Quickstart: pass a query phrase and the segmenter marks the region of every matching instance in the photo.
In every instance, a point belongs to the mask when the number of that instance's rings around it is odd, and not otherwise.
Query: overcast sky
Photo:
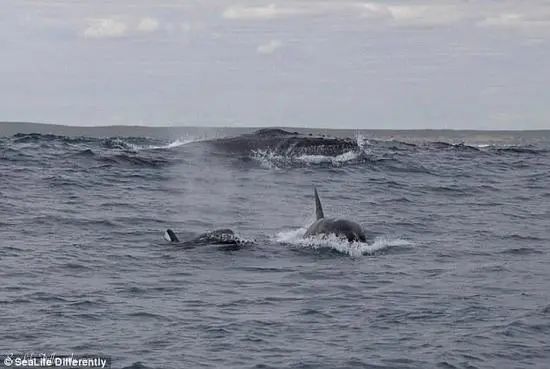
[[[0,5],[0,120],[45,122],[79,125],[138,124],[144,125],[303,126],[307,127],[533,129],[550,128],[550,0],[407,1],[285,0],[277,1],[213,0],[5,0]]]

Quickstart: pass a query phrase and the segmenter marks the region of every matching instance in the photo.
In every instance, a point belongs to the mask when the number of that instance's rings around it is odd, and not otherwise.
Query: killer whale
[[[181,242],[175,232],[171,229],[167,229],[164,234],[164,239],[172,243],[176,243],[189,246],[212,245],[226,245],[239,246],[244,245],[250,242],[240,238],[230,229],[217,229],[213,231],[203,233],[193,239]]]
[[[366,242],[366,235],[361,226],[357,223],[349,220],[343,219],[325,218],[320,199],[316,188],[314,188],[314,192],[316,208],[316,220],[307,230],[304,235],[304,238],[319,235],[326,236],[332,234],[338,237],[347,239],[350,242]]]
[[[170,229],[167,229],[164,235],[164,237],[167,241],[176,243],[179,242],[180,242],[174,231]]]

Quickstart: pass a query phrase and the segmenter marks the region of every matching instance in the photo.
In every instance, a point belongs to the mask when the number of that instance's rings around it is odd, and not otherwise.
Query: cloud
[[[126,35],[128,31],[128,26],[124,22],[111,18],[97,18],[88,20],[88,27],[84,30],[83,34],[85,38],[117,38],[122,37]]]
[[[460,7],[450,4],[408,4],[404,5],[397,3],[386,4],[377,2],[345,1],[312,1],[308,2],[295,2],[290,5],[280,5],[272,4],[264,6],[232,6],[226,9],[222,14],[225,19],[238,20],[266,20],[296,16],[331,15],[342,13],[371,20],[380,20],[398,26],[434,26],[454,23],[462,19],[464,15]]]
[[[364,3],[360,5],[361,13],[361,17],[371,20],[380,20],[390,25],[401,27],[424,27],[443,26],[452,24],[462,20],[466,17],[465,11],[457,6],[441,4],[428,5],[416,4],[400,5],[396,4],[392,5],[388,5],[377,3]]]
[[[159,23],[156,19],[148,17],[145,17],[140,20],[137,26],[137,30],[141,31],[142,32],[152,32],[156,31],[159,27]]]
[[[477,25],[484,27],[507,29],[518,29],[527,31],[534,30],[550,30],[550,14],[536,14],[538,15],[531,14],[531,15],[519,13],[504,13],[487,17],[480,21]]]
[[[156,19],[149,17],[135,19],[115,17],[111,17],[107,18],[93,18],[87,20],[87,26],[82,34],[86,38],[98,39],[103,38],[119,38],[129,36],[136,33],[148,33],[153,32],[159,29],[159,23]]]
[[[360,11],[361,9],[361,16],[365,18],[372,19],[388,19],[392,18],[392,13],[388,6],[372,3],[361,4]]]
[[[258,46],[257,51],[260,54],[269,55],[267,54],[272,54],[277,50],[283,46],[283,43],[279,40],[272,40],[264,44]]]
[[[539,45],[545,43],[550,37],[550,6],[546,6],[522,7],[518,6],[501,8],[500,12],[496,11],[491,13],[487,13],[484,18],[478,20],[476,24],[478,27],[490,30],[515,32],[525,38],[525,44],[531,46]]]
[[[493,27],[515,27],[521,25],[524,21],[522,14],[508,13],[506,14],[499,14],[499,15],[487,17],[478,23],[482,26]]]
[[[281,7],[274,4],[272,4],[265,6],[233,6],[226,9],[223,13],[223,17],[227,19],[261,20],[278,18],[291,16],[308,13],[307,8],[297,7]]]
[[[424,26],[428,27],[435,26],[443,26],[455,23],[462,20],[465,15],[461,9],[452,5],[396,5],[392,6],[387,6],[388,11],[391,15],[392,22],[396,25],[401,26]]]

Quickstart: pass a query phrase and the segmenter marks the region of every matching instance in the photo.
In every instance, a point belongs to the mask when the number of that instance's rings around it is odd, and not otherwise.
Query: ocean
[[[0,353],[98,353],[112,358],[112,368],[359,368],[394,369],[459,368],[550,368],[550,131],[502,132],[476,131],[292,130],[352,139],[359,149],[330,155],[242,147],[238,154],[210,146],[211,140],[254,132],[253,128],[115,127],[92,128],[0,123]],[[369,243],[351,243],[334,238],[302,239],[307,226],[314,221],[313,187],[318,189],[326,216],[354,219],[365,228]],[[227,249],[214,245],[182,247],[162,239],[166,228],[172,228],[181,239],[190,240],[204,232],[229,227],[248,243],[243,247]]]

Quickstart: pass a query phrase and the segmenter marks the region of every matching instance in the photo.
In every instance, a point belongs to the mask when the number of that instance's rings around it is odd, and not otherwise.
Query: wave
[[[531,144],[525,145],[492,144],[490,143],[480,143],[478,144],[473,144],[469,146],[477,149],[482,152],[487,152],[495,154],[526,154],[535,155],[544,154],[550,152],[547,148],[539,147]]]
[[[539,147],[532,144],[524,145],[497,144],[491,143],[471,143],[461,142],[457,143],[441,141],[429,141],[418,143],[413,143],[391,139],[392,140],[367,139],[361,136],[357,139],[362,143],[362,147],[379,148],[396,152],[405,151],[413,152],[422,149],[432,151],[450,151],[480,153],[505,154],[509,153],[518,154],[529,154],[533,155],[542,154],[550,152],[549,148],[543,147]]]
[[[29,133],[18,133],[11,137],[13,143],[30,143],[53,142],[77,145],[80,144],[100,146],[107,149],[129,151],[135,151],[153,149],[168,149],[181,146],[193,142],[203,140],[192,137],[181,137],[170,141],[145,137],[134,137],[130,136],[124,137],[114,137],[98,138],[82,136],[72,137],[49,134]]]
[[[135,151],[109,152],[98,153],[90,149],[84,149],[82,150],[67,156],[69,158],[81,160],[81,165],[88,166],[90,161],[95,161],[105,166],[115,166],[138,167],[148,167],[150,168],[163,167],[169,164],[169,160],[161,156],[154,157],[154,156],[143,154]]]
[[[536,248],[526,247],[514,247],[516,248],[511,248],[504,250],[500,252],[501,254],[518,255],[524,255],[539,254],[543,254],[543,251],[535,249]]]
[[[140,361],[136,362],[135,362],[128,366],[123,367],[122,369],[152,369],[152,368],[147,366]]]
[[[305,238],[303,237],[307,229],[306,226],[298,229],[279,232],[274,238],[276,242],[286,244],[300,248],[316,250],[325,250],[334,251],[354,257],[360,257],[366,255],[372,255],[378,252],[392,247],[407,246],[413,245],[408,240],[397,238],[391,238],[384,236],[380,236],[375,238],[372,243],[349,242],[334,235],[330,235],[321,237],[311,237]]]
[[[524,154],[536,155],[543,154],[548,152],[548,150],[547,150],[536,148],[531,145],[526,145],[528,146],[521,146],[499,147],[495,147],[494,150],[498,153]]]
[[[193,137],[181,137],[174,140],[159,139],[143,137],[109,137],[105,138],[83,137],[70,137],[48,134],[29,133],[31,134],[17,134],[2,140],[6,147],[0,150],[0,161],[33,162],[45,160],[51,161],[60,160],[66,161],[70,160],[77,166],[89,168],[95,161],[102,167],[109,166],[159,168],[179,160],[174,154],[167,155],[165,150],[171,150],[198,140]]]
[[[181,137],[167,142],[154,139],[137,137],[126,137],[122,138],[119,137],[115,138],[110,138],[103,141],[104,146],[110,149],[116,149],[126,151],[131,151],[135,152],[143,150],[150,150],[173,149],[193,142],[197,142],[201,140],[196,138],[188,137],[185,138]]]
[[[138,167],[149,167],[151,168],[162,167],[170,163],[168,160],[163,158],[157,158],[138,156],[134,155],[130,155],[122,153],[111,156],[102,156],[98,160],[109,165],[135,166]]]
[[[13,134],[12,138],[15,143],[29,143],[45,141],[57,141],[78,142],[82,139],[79,138],[70,138],[65,136],[61,136],[50,134],[28,133],[18,133],[14,135]]]
[[[427,147],[431,149],[444,150],[469,151],[478,152],[481,150],[479,148],[474,146],[468,145],[462,142],[460,143],[453,143],[437,141],[435,142],[430,142],[426,144],[426,148]]]
[[[93,157],[96,155],[95,152],[91,149],[84,149],[80,151],[71,155],[71,157]]]
[[[388,140],[369,138],[359,133],[353,139],[343,138],[317,137],[317,143],[323,143],[328,147],[350,147],[355,146],[360,149],[364,149],[368,147],[377,147],[395,151],[412,151],[420,148],[429,149],[468,151],[486,151],[535,154],[540,153],[545,153],[550,150],[546,147],[540,147],[532,144],[520,145],[485,143],[469,143],[461,142],[457,143],[442,141],[428,141],[415,143],[393,139]],[[65,136],[52,134],[30,133],[17,133],[10,137],[13,143],[49,142],[54,141],[75,144],[101,143],[105,148],[122,149],[161,149],[177,147],[193,142],[210,141],[204,137],[199,138],[191,136],[178,138],[169,141],[150,137],[128,136],[118,136],[98,138],[83,136]],[[313,142],[311,137],[304,136],[301,142],[300,138],[288,142],[295,147],[305,149]]]
[[[441,141],[411,143],[392,139],[388,140],[369,139],[358,133],[354,138],[332,138],[323,136],[283,135],[272,133],[273,137],[261,132],[257,135],[239,136],[235,138],[210,140],[204,137],[183,136],[172,140],[144,137],[110,137],[104,138],[82,137],[71,137],[39,133],[17,134],[3,140],[0,149],[0,160],[11,161],[24,161],[73,157],[83,160],[95,159],[106,165],[127,165],[135,167],[159,167],[167,164],[183,153],[176,149],[191,143],[198,143],[204,147],[225,148],[223,156],[248,161],[267,169],[299,168],[308,167],[318,168],[363,167],[374,171],[434,174],[434,170],[447,170],[433,163],[433,159],[437,152],[460,156],[465,155],[475,161],[478,155],[485,157],[489,155],[502,156],[540,155],[549,152],[546,148],[532,145],[514,146],[507,145],[453,143]],[[221,156],[220,151],[202,151],[200,155]],[[516,162],[506,161],[501,163],[488,163],[509,166],[519,166]],[[186,150],[193,150],[197,146],[191,146]],[[166,150],[174,150],[169,156]]]

